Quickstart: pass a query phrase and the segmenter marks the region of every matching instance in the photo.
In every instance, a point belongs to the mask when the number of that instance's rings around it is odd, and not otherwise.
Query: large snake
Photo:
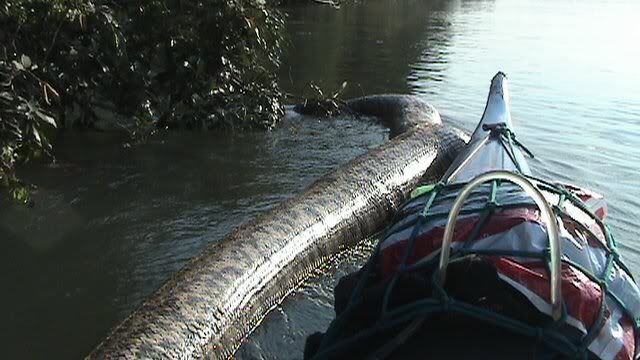
[[[344,247],[379,232],[420,179],[437,179],[442,175],[467,138],[462,131],[443,125],[437,110],[427,103],[410,95],[376,95],[349,100],[345,104],[352,112],[380,117],[391,130],[392,139],[381,146],[345,164],[318,180],[301,193],[235,230],[220,241],[214,243],[176,274],[121,323],[89,354],[88,358],[173,358],[177,359],[206,358],[224,359],[232,356],[242,340],[276,304],[309,275],[310,270]],[[312,110],[297,106],[296,111],[305,113]]]

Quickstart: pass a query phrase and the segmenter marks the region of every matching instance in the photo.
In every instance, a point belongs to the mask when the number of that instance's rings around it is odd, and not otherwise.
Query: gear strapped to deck
[[[387,358],[422,329],[429,326],[434,317],[453,314],[520,335],[540,344],[549,353],[567,358],[632,359],[636,357],[640,318],[640,292],[630,272],[620,260],[613,237],[604,221],[606,206],[601,195],[570,185],[549,182],[526,174],[518,167],[514,172],[490,171],[471,180],[420,186],[414,191],[410,200],[401,208],[368,262],[358,275],[359,281],[353,286],[346,306],[336,305],[337,317],[314,350],[306,353],[316,359],[339,358],[343,356],[374,358]],[[514,164],[518,164],[513,147],[524,148],[505,125],[482,127],[489,133],[459,166],[464,166],[487,141],[498,141]],[[495,295],[482,288],[483,281],[495,287]],[[456,169],[446,179],[456,177]]]

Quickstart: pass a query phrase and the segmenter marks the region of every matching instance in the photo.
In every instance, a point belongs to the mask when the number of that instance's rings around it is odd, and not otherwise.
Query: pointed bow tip
[[[493,76],[492,81],[492,82],[496,80],[507,80],[508,76],[503,71],[499,71]]]
[[[504,101],[507,102],[509,101],[508,87],[508,83],[506,74],[501,71],[499,71],[492,79],[490,88],[489,97],[493,95],[498,95],[503,98]]]

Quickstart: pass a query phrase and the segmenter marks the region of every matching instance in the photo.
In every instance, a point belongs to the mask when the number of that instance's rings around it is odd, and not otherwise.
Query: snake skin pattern
[[[237,229],[209,247],[175,275],[111,332],[87,357],[91,359],[119,359],[160,358],[183,359],[202,358],[225,359],[231,357],[243,339],[273,307],[280,303],[288,293],[307,277],[311,270],[341,249],[381,230],[420,179],[439,179],[468,138],[462,131],[443,125],[437,112],[431,105],[414,97],[405,95],[376,95],[351,100],[346,103],[352,112],[380,117],[389,127],[393,138],[381,146],[345,164],[317,181],[301,193]],[[296,108],[300,112],[305,112],[305,108]]]

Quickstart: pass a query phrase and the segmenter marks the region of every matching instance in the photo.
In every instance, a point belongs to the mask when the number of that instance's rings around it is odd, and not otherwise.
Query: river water
[[[148,144],[124,147],[115,139],[93,135],[59,139],[56,164],[24,168],[23,176],[39,185],[34,209],[3,204],[0,208],[2,307],[5,311],[0,329],[0,354],[2,358],[72,358],[84,355],[117,323],[148,295],[208,244],[218,240],[235,227],[298,192],[328,171],[385,141],[389,132],[374,122],[346,118],[326,119],[291,117],[270,133],[226,134],[171,133],[154,139]],[[639,230],[635,224],[640,211],[640,54],[640,28],[636,24],[640,3],[636,1],[505,0],[487,1],[366,0],[343,5],[340,10],[309,3],[287,8],[290,44],[280,76],[282,87],[292,94],[303,94],[310,80],[332,90],[347,80],[346,97],[385,92],[413,93],[425,97],[458,126],[471,129],[483,110],[490,77],[500,69],[510,77],[513,116],[518,136],[537,156],[530,162],[537,175],[584,185],[606,194],[609,200],[610,222],[624,258],[635,274],[640,274]],[[373,240],[336,258],[272,312],[243,345],[236,357],[246,359],[301,359],[305,335],[325,328],[332,317],[332,288],[340,275],[356,268],[366,257]]]

